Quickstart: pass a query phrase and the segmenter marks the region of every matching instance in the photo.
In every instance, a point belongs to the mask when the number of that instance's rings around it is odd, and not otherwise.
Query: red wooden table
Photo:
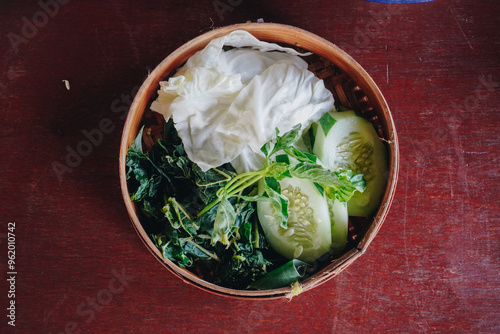
[[[2,1],[0,5],[0,110],[1,114],[0,137],[0,273],[0,333],[9,333],[348,333],[415,332],[500,333],[500,220],[499,209],[500,119],[500,4],[495,0],[444,0],[408,5],[381,4],[362,0],[342,1],[159,0],[155,1],[89,1],[43,0],[30,2]],[[121,132],[131,98],[147,74],[167,55],[188,40],[211,28],[261,18],[265,21],[294,25],[325,37],[351,54],[373,77],[389,103],[400,139],[401,167],[397,192],[389,216],[367,252],[333,280],[290,300],[249,301],[216,296],[189,285],[167,271],[142,244],[130,222],[121,197],[118,174],[118,154]],[[14,262],[8,263],[9,247],[16,250]]]

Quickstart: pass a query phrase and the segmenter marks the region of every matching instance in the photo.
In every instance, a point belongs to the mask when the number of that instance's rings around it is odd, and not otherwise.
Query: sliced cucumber
[[[313,149],[313,153],[330,169],[335,170],[340,168],[352,170],[356,174],[363,172],[367,187],[363,193],[358,192],[347,202],[348,213],[352,216],[371,216],[379,205],[385,189],[388,166],[386,149],[383,143],[379,138],[372,124],[364,118],[358,116],[352,111],[337,112],[333,111],[328,114],[328,126],[323,126],[320,121],[316,129],[316,134]]]
[[[326,253],[328,253],[332,244],[332,236],[329,206],[325,197],[319,192],[314,183],[308,180],[295,178],[286,178],[280,182],[281,193],[289,199],[289,217],[287,223],[287,228],[282,228],[276,214],[269,201],[259,201],[257,204],[258,217],[264,232],[274,250],[283,256],[289,259],[299,259],[306,262],[312,262]],[[263,191],[263,181],[259,186],[261,194]]]
[[[334,254],[339,254],[345,249],[348,232],[348,209],[346,203],[336,200],[335,202],[329,201],[329,208],[331,223],[331,235],[332,241],[331,252]]]

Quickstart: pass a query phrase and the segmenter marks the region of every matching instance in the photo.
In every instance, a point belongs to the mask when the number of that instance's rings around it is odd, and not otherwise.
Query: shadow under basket
[[[119,166],[121,189],[125,204],[133,225],[145,245],[166,268],[186,282],[202,289],[219,295],[243,298],[264,299],[290,297],[298,293],[310,290],[333,278],[363,254],[380,229],[387,215],[395,193],[399,167],[399,157],[398,140],[388,105],[376,84],[361,66],[346,53],[330,42],[309,32],[292,26],[270,23],[245,23],[215,29],[201,35],[188,42],[173,52],[152,71],[140,88],[134,99],[124,126],[120,149]],[[389,160],[389,170],[385,192],[380,205],[373,217],[351,217],[349,223],[348,243],[345,252],[340,256],[326,259],[315,273],[301,281],[299,288],[286,287],[269,290],[239,290],[222,287],[204,280],[187,270],[179,267],[169,260],[165,259],[149,237],[142,225],[134,204],[130,199],[129,191],[127,185],[125,164],[127,151],[136,137],[140,128],[145,125],[144,145],[148,146],[162,136],[163,124],[163,117],[150,111],[149,106],[159,87],[159,82],[163,81],[196,52],[204,48],[211,40],[228,34],[235,30],[246,30],[260,40],[277,43],[304,51],[310,51],[313,55],[304,58],[309,64],[309,69],[325,82],[325,86],[331,91],[337,104],[356,111],[374,125],[387,148]]]

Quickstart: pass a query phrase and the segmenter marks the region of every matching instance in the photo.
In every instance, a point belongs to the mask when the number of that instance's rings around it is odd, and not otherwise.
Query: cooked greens
[[[168,121],[165,126],[165,138],[157,141],[149,152],[142,151],[142,129],[128,151],[126,162],[128,169],[127,174],[131,198],[136,204],[141,213],[141,221],[153,241],[165,257],[181,267],[194,268],[199,275],[210,281],[231,287],[244,287],[266,273],[271,262],[265,258],[262,252],[267,252],[269,248],[253,216],[255,209],[252,203],[240,201],[235,197],[224,200],[222,206],[216,205],[198,218],[198,213],[211,202],[217,198],[216,192],[236,175],[229,165],[219,167],[204,172],[188,159],[172,122]],[[222,234],[231,237],[231,248],[218,241],[217,236]],[[223,225],[230,220],[231,225]]]
[[[287,197],[281,193],[280,180],[288,178],[306,179],[314,183],[318,191],[332,200],[346,201],[357,191],[364,191],[364,178],[349,171],[331,171],[318,164],[315,156],[310,153],[302,152],[293,146],[300,137],[300,125],[295,126],[292,130],[282,135],[276,129],[276,137],[261,148],[266,158],[264,167],[258,171],[237,174],[229,163],[204,171],[188,158],[171,119],[165,125],[164,138],[157,141],[149,152],[144,152],[142,148],[142,129],[128,151],[126,163],[129,189],[132,201],[136,202],[145,229],[164,257],[181,267],[188,268],[206,280],[231,288],[244,289],[263,277],[269,272],[288,262],[286,258],[279,255],[273,250],[263,232],[257,217],[256,202],[270,201],[282,228],[286,228],[289,214]],[[258,193],[257,186],[260,181],[264,183],[264,192]],[[267,288],[259,282],[259,288]],[[290,270],[280,270],[288,274]]]

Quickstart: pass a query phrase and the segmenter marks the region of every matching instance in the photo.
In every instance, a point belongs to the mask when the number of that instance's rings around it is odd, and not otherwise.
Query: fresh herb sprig
[[[257,201],[265,199],[269,199],[274,210],[279,218],[280,224],[283,228],[287,228],[287,221],[289,216],[288,209],[289,203],[287,198],[281,194],[279,181],[287,177],[306,179],[312,181],[321,192],[332,200],[338,200],[346,203],[353,195],[355,191],[364,191],[365,183],[362,173],[355,175],[349,171],[342,170],[332,171],[319,164],[317,158],[309,153],[302,152],[293,146],[300,137],[300,123],[281,136],[276,128],[276,138],[263,145],[261,149],[265,156],[264,167],[257,171],[240,174],[233,178],[216,192],[217,198],[198,213],[200,217],[216,205],[220,203],[215,221],[212,243],[219,242],[227,246],[232,242],[227,233],[231,232],[232,221],[234,221],[234,210],[232,210],[228,199],[236,196],[248,201]],[[247,188],[253,186],[263,179],[264,189],[263,194],[250,197],[241,195]],[[279,152],[285,152],[274,159],[272,158]],[[298,162],[292,163],[293,159]]]

